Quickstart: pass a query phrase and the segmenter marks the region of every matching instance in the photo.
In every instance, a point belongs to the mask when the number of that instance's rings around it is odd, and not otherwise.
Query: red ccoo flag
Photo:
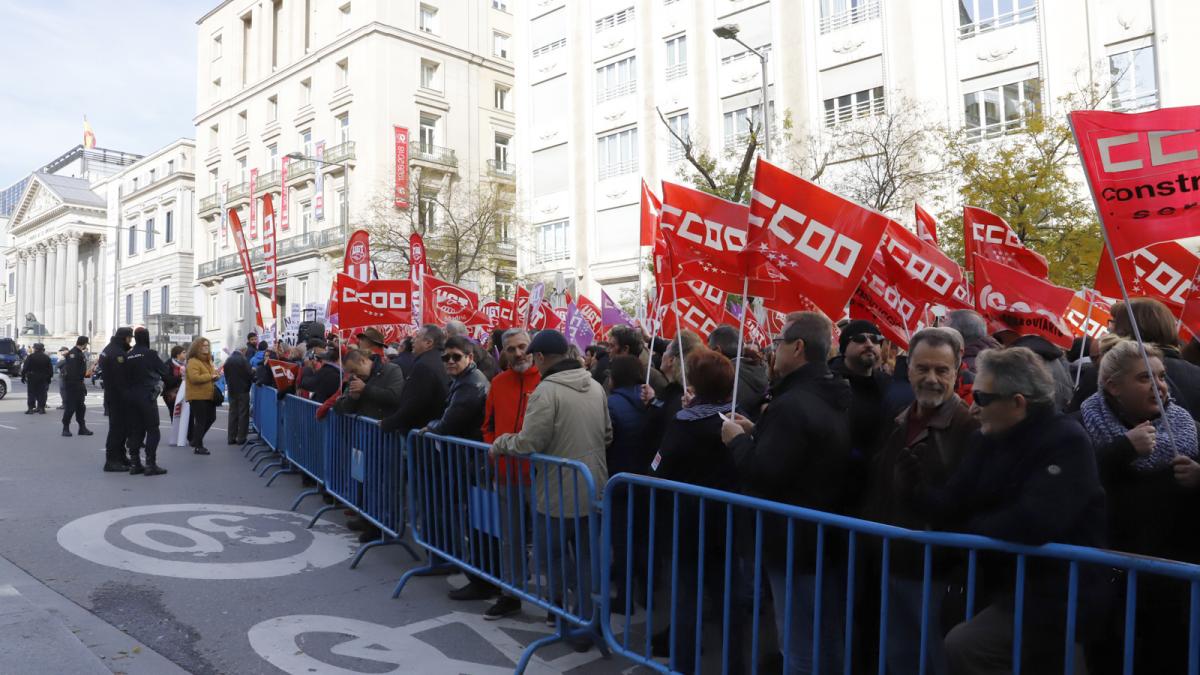
[[[640,233],[639,242],[640,246],[653,246],[655,234],[657,231],[662,210],[662,202],[654,195],[643,178],[642,182],[641,199]]]
[[[976,254],[980,257],[1012,267],[1042,279],[1048,278],[1049,265],[1045,258],[1031,249],[1027,248],[1003,218],[995,214],[980,208],[966,206],[963,211],[964,239],[965,257],[969,270],[973,266]]]
[[[1113,254],[1118,257],[1154,243],[1200,235],[1200,105],[1129,114],[1103,111],[1077,111],[1070,113],[1070,119],[1083,165]]]
[[[1011,330],[1021,335],[1039,335],[1065,350],[1071,346],[1074,336],[1072,329],[1064,317],[1074,296],[1074,291],[1057,286],[1020,270],[977,255],[974,262],[977,310],[991,323],[992,332]]]
[[[916,221],[916,235],[923,241],[938,247],[937,230],[937,223],[936,219],[918,204],[914,202],[914,206]]]

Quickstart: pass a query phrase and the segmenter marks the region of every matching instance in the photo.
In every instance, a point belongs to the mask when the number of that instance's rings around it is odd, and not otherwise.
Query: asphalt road
[[[236,447],[225,444],[225,413],[222,409],[206,441],[212,456],[196,456],[187,448],[163,446],[158,461],[170,473],[154,478],[101,472],[106,426],[99,389],[89,393],[87,419],[96,436],[61,438],[60,411],[26,416],[24,386],[16,382],[0,409],[0,585],[19,576],[30,598],[38,598],[115,672],[131,674],[183,672],[201,674],[419,673],[423,675],[510,673],[525,644],[550,632],[540,611],[496,622],[482,621],[485,602],[456,603],[445,598],[449,588],[466,583],[461,576],[414,579],[399,600],[389,597],[397,578],[414,563],[399,546],[372,549],[356,570],[348,567],[357,542],[339,509],[310,531],[304,528],[307,518],[286,511],[302,488],[297,476],[283,476],[269,489]],[[528,672],[589,674],[635,672],[628,660],[602,658],[596,649],[580,655],[560,644],[539,650]],[[310,515],[320,506],[320,498],[308,498],[298,511]],[[165,436],[168,418],[164,407],[159,411]],[[58,394],[52,390],[49,408],[59,405]]]

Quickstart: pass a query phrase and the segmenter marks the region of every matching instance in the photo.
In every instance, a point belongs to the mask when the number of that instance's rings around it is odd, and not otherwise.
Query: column
[[[27,310],[25,299],[27,281],[26,270],[26,254],[23,250],[16,253],[16,280],[14,322],[16,330],[16,337],[19,337],[21,329],[24,324],[24,314]]]
[[[32,310],[39,322],[45,323],[46,319],[45,309],[46,293],[46,247],[45,243],[39,243],[36,248],[36,255],[34,263],[34,275],[33,286],[34,300],[32,304]]]
[[[55,236],[45,242],[46,251],[44,288],[43,317],[39,317],[44,324],[48,335],[54,335],[60,326],[54,321],[54,309],[58,293],[58,289],[61,285],[59,278],[62,269],[57,266],[57,240]]]
[[[33,247],[29,247],[24,250],[24,260],[25,278],[26,282],[22,290],[23,306],[23,310],[21,318],[21,326],[24,327],[24,315],[34,311],[34,305],[35,267],[36,251]]]
[[[93,309],[94,333],[105,338],[104,342],[107,342],[107,337],[113,333],[107,329],[108,321],[112,318],[112,314],[104,315],[105,308],[111,306],[105,303],[106,291],[105,285],[106,281],[107,254],[106,245],[106,237],[102,235],[97,239],[96,252],[96,260],[97,272],[93,289],[94,299]],[[114,294],[113,303],[116,304],[116,298]]]
[[[62,335],[66,333],[65,318],[66,299],[73,290],[66,282],[67,278],[67,241],[65,235],[60,235],[56,241],[56,254],[53,303],[53,330],[56,335]]]
[[[75,335],[80,333],[78,313],[79,306],[78,302],[79,292],[78,276],[79,256],[79,234],[75,232],[69,232],[63,245],[65,249],[65,279],[64,334]]]

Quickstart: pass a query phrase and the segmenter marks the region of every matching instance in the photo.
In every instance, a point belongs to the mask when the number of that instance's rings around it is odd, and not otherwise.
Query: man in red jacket
[[[498,374],[492,381],[485,405],[485,418],[482,426],[483,440],[491,445],[499,435],[520,432],[523,423],[528,399],[541,380],[540,374],[526,351],[530,343],[530,336],[524,329],[514,328],[505,332],[502,342],[507,369]],[[520,458],[500,456],[494,459],[502,519],[501,554],[502,577],[504,581],[518,585],[528,565],[522,563],[526,538],[521,536],[522,524],[532,522],[528,515],[522,519],[522,509],[527,509],[530,496],[530,467],[528,461]],[[495,620],[521,612],[521,601],[515,597],[504,594],[485,612],[484,619]]]

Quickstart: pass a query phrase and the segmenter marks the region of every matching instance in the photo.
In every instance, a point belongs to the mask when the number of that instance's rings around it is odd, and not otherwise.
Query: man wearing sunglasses
[[[980,421],[980,432],[945,486],[937,489],[923,462],[911,452],[902,453],[900,462],[905,484],[912,485],[911,501],[939,529],[969,533],[1035,546],[1052,542],[1099,548],[1106,547],[1105,499],[1090,438],[1078,422],[1054,410],[1055,383],[1041,358],[1024,347],[985,350],[979,354],[971,413]],[[1015,599],[1014,576],[1011,563],[993,568],[982,555],[980,576],[996,586],[983,589],[993,602],[969,620],[957,625],[946,635],[945,648],[950,673],[1002,672],[1011,669]],[[1068,576],[1065,564],[1030,556],[1027,563],[1024,598],[1023,658],[1024,672],[1050,673],[1063,671]],[[1079,573],[1076,642],[1087,642],[1097,627],[1095,619],[1104,615],[1105,571],[1081,565]]]
[[[841,512],[844,507],[850,444],[847,414],[852,398],[848,382],[830,372],[827,362],[832,340],[832,324],[822,313],[798,312],[787,315],[784,328],[774,341],[776,350],[772,399],[756,424],[739,414],[722,424],[722,441],[731,449],[744,490],[753,496],[829,512]],[[816,532],[813,527],[796,522],[791,538],[785,520],[772,518],[764,522],[763,543],[764,566],[773,596],[780,643],[788,631],[789,662],[796,672],[816,671],[811,665],[816,582],[815,561]],[[842,632],[846,590],[844,567],[827,559],[822,576],[821,672],[837,673],[842,671],[843,639]],[[794,538],[792,570],[788,570],[787,540]]]

